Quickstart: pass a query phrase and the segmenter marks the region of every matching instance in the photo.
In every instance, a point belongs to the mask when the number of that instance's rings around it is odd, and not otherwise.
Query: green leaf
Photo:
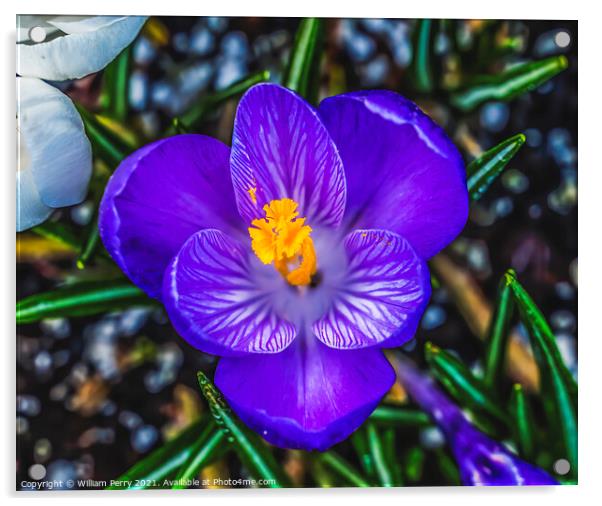
[[[488,189],[493,182],[501,173],[505,167],[518,151],[526,140],[525,136],[521,133],[511,137],[482,154],[479,158],[471,162],[467,168],[467,185],[470,197],[472,201],[479,200]]]
[[[132,151],[132,147],[128,145],[124,139],[120,139],[117,135],[98,119],[95,115],[88,111],[82,106],[76,103],[75,105],[83,121],[86,133],[92,145],[93,154],[105,162],[111,169],[115,169],[124,158]]]
[[[513,271],[509,271],[502,278],[500,282],[495,308],[488,332],[487,345],[487,349],[485,361],[485,373],[483,381],[486,387],[494,391],[499,384],[504,364],[509,332],[513,313],[514,305],[511,291],[509,287],[511,278]]]
[[[153,481],[162,480],[188,461],[195,443],[205,435],[211,428],[208,418],[202,418],[192,424],[175,438],[154,451],[149,455],[138,462],[114,481],[119,482],[106,488],[114,490],[121,489],[141,489],[151,487]]]
[[[264,70],[250,75],[234,83],[230,86],[218,92],[204,97],[191,106],[178,120],[180,130],[189,131],[195,130],[208,114],[216,109],[226,101],[243,93],[256,84],[267,81],[270,75],[268,71]],[[172,123],[165,135],[172,135],[178,132]]]
[[[564,456],[571,463],[571,475],[577,475],[577,385],[573,377],[563,361],[554,336],[545,318],[530,296],[514,276],[510,277],[510,286],[520,313],[521,320],[529,332],[530,339],[534,354],[542,375],[542,390],[544,405],[550,426],[556,428],[560,435]]]
[[[128,99],[129,79],[131,63],[131,45],[129,45],[106,67],[103,73],[103,84],[100,97],[100,103],[104,113],[108,116],[122,122],[127,118],[128,110]]]
[[[412,65],[415,84],[417,90],[424,93],[428,93],[432,91],[433,87],[433,79],[431,69],[430,55],[431,49],[431,30],[432,20],[428,19],[421,19],[418,22],[413,63]]]
[[[386,487],[394,487],[394,482],[393,473],[387,462],[380,435],[374,423],[368,422],[366,428],[368,443],[373,460],[377,477],[381,486]]]
[[[510,404],[510,411],[512,415],[513,422],[512,427],[514,441],[517,445],[520,455],[529,461],[533,462],[535,458],[535,452],[534,433],[535,427],[528,400],[521,385],[519,384],[514,384]]]
[[[320,63],[322,54],[322,46],[324,27],[324,20],[317,18],[306,18],[301,20],[294,42],[287,69],[283,81],[283,85],[299,94],[312,103],[316,103],[318,92]]]
[[[431,422],[428,415],[421,411],[413,409],[393,407],[389,406],[378,406],[370,416],[370,420],[380,425],[387,425],[399,427],[404,426],[421,427],[431,425]]]
[[[143,292],[128,281],[114,280],[82,282],[64,286],[51,291],[30,296],[18,302],[16,308],[16,314],[17,324],[22,324],[35,322],[45,318],[70,317],[86,316],[136,306],[153,306],[158,304],[146,296]]]
[[[367,479],[361,476],[361,474],[356,470],[344,459],[331,449],[330,451],[319,454],[316,458],[321,464],[333,471],[337,475],[344,480],[346,484],[361,487],[369,487],[371,486]]]
[[[267,480],[267,486],[271,488],[279,488],[285,486],[289,486],[288,481],[277,464],[272,454],[259,438],[253,433],[243,428],[235,418],[218,390],[203,372],[198,371],[197,376],[200,389],[208,403],[212,414],[218,426],[226,435],[228,442],[233,443],[235,450],[255,479]]]
[[[426,360],[434,375],[439,381],[461,405],[466,405],[474,409],[485,412],[507,425],[509,424],[508,416],[498,405],[492,394],[481,381],[474,377],[462,362],[452,355],[429,342],[425,347]]]
[[[463,111],[469,111],[488,100],[510,100],[521,94],[535,89],[568,67],[568,61],[565,56],[559,55],[536,61],[528,62],[514,66],[502,74],[495,76],[486,76],[478,78],[473,85],[451,96],[451,103]]]
[[[223,430],[217,428],[214,423],[211,423],[192,447],[188,458],[185,463],[181,466],[172,486],[172,489],[183,489],[187,488],[186,482],[196,477],[202,468],[206,466],[213,460],[225,438],[225,434]]]

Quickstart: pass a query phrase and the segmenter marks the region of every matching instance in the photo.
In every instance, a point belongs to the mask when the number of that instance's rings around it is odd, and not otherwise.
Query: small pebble
[[[435,427],[428,427],[421,430],[419,434],[419,438],[422,445],[423,446],[428,449],[434,449],[442,447],[445,443],[445,438],[443,434],[439,428]]]
[[[446,318],[446,313],[444,309],[440,306],[435,304],[431,304],[425,312],[421,322],[421,327],[425,330],[432,330],[440,326],[445,322]]]
[[[501,132],[507,125],[510,115],[508,105],[502,102],[489,102],[482,107],[480,113],[480,123],[483,128],[492,132]]]
[[[133,58],[134,62],[140,65],[147,65],[152,62],[156,55],[156,50],[154,45],[146,37],[142,36],[135,41],[133,48]]]
[[[206,56],[214,50],[215,46],[215,36],[207,28],[201,28],[194,32],[191,37],[189,49],[190,53],[200,56]]]
[[[140,453],[144,453],[151,449],[158,439],[159,434],[157,429],[153,426],[149,425],[143,425],[134,431],[131,436],[131,443],[134,450]]]
[[[141,111],[146,108],[149,96],[149,82],[146,73],[139,71],[133,71],[130,76],[129,89],[129,102],[132,108],[136,111]]]
[[[70,461],[61,459],[51,462],[47,467],[46,480],[56,483],[56,488],[60,488],[64,489],[68,488],[67,483],[75,480],[77,476],[75,465]]]
[[[34,360],[34,364],[35,368],[37,374],[41,376],[47,375],[51,370],[53,365],[52,358],[49,352],[44,350],[44,351],[39,352],[36,356]]]
[[[119,422],[129,430],[132,430],[138,427],[142,424],[142,418],[138,414],[128,410],[124,410],[119,413],[118,418]]]
[[[18,413],[31,417],[36,416],[40,413],[41,409],[41,404],[39,399],[31,395],[18,395],[16,400],[17,412]]]
[[[49,318],[41,321],[40,326],[42,330],[45,334],[49,335],[57,339],[63,339],[67,338],[70,334],[71,330],[70,324],[68,319],[64,318]]]

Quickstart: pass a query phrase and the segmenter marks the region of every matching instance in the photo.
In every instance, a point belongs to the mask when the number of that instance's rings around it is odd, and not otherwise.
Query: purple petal
[[[381,228],[393,231],[408,239],[416,251],[424,258],[430,258],[454,239],[464,226],[468,213],[468,196],[465,179],[465,170],[460,154],[441,128],[422,112],[410,101],[395,93],[386,91],[366,91],[340,95],[326,99],[320,104],[319,113],[338,148],[345,167],[348,197],[345,219],[353,228]]]
[[[260,84],[253,87],[243,96],[238,107],[234,127],[231,158],[231,169],[238,209],[245,222],[249,223],[254,219],[264,215],[262,207],[273,199],[290,198],[299,203],[299,212],[312,227],[321,225],[333,227],[339,224],[343,217],[346,196],[343,166],[336,147],[314,109],[291,90],[272,84]]]
[[[408,360],[400,358],[398,353],[392,362],[401,382],[415,402],[419,404],[424,411],[428,413],[443,431],[459,468],[462,482],[467,485],[513,486],[518,485],[555,485],[559,483],[543,470],[520,459],[501,444],[490,438],[471,425],[462,412],[435,384],[431,378],[423,374]]]
[[[332,348],[350,349],[381,345],[391,347],[399,346],[412,339],[430,296],[430,278],[427,265],[415,252],[409,242],[395,233],[379,230],[357,230],[348,235],[344,242],[348,262],[347,271],[333,297],[332,305],[325,315],[314,323],[314,332],[321,341]]]
[[[295,337],[295,326],[275,316],[271,302],[273,295],[254,279],[249,264],[249,252],[239,243],[217,230],[203,230],[194,235],[185,243],[166,269],[163,292],[163,301],[172,323],[180,335],[193,346],[207,353],[219,355],[238,355],[246,353],[276,353],[287,347]]]
[[[300,335],[290,346],[280,353],[271,355],[250,355],[239,358],[224,358],[219,362],[215,378],[216,384],[234,410],[245,423],[271,443],[280,447],[323,451],[346,438],[363,423],[393,384],[395,377],[394,372],[379,349],[343,351],[330,349],[312,336]]]
[[[203,228],[217,228],[231,234],[239,233],[243,225],[237,212],[228,167],[230,149],[219,141],[202,135],[180,135],[161,140],[143,147],[125,159],[118,167],[107,185],[100,209],[99,227],[102,240],[115,261],[131,280],[153,297],[160,298],[163,275],[166,266],[182,245],[191,235]]]

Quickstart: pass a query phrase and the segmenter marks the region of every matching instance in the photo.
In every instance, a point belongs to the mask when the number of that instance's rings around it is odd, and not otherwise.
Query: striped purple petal
[[[231,159],[232,178],[239,211],[246,223],[264,215],[262,207],[274,199],[291,198],[299,204],[299,212],[311,226],[337,226],[341,221],[344,213],[346,196],[343,166],[336,147],[314,109],[300,97],[290,90],[274,84],[261,84],[253,87],[243,96],[237,110],[233,135]]]
[[[180,335],[193,346],[207,353],[224,356],[239,355],[247,353],[276,353],[287,347],[295,337],[294,326],[276,315],[273,310],[271,289],[254,278],[250,263],[249,252],[239,243],[218,230],[205,229],[195,234],[185,243],[166,269],[163,290],[163,300],[172,323]]]
[[[231,234],[242,234],[245,230],[236,209],[228,166],[229,148],[219,141],[202,135],[179,135],[154,142],[138,150],[126,158],[116,169],[107,186],[100,206],[99,223],[100,234],[104,244],[115,261],[129,278],[152,297],[160,298],[164,270],[169,262],[188,238],[202,228],[217,228]]]
[[[335,290],[330,308],[313,326],[316,336],[329,347],[341,349],[363,348],[377,345],[392,347],[399,346],[412,339],[431,293],[430,278],[427,265],[415,252],[407,240],[394,233],[381,230],[356,230],[345,237],[344,244],[348,262],[347,270]]]

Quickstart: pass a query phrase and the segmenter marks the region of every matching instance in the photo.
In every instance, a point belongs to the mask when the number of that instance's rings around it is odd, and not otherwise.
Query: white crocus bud
[[[101,70],[132,42],[142,27],[147,18],[142,16],[18,16],[17,21],[17,75],[57,81],[76,79]]]
[[[17,77],[17,138],[18,142],[17,185],[17,231],[22,231],[43,222],[50,214],[54,208],[73,205],[81,202],[85,197],[92,170],[92,159],[90,143],[84,132],[84,125],[72,101],[58,89],[38,79]]]

